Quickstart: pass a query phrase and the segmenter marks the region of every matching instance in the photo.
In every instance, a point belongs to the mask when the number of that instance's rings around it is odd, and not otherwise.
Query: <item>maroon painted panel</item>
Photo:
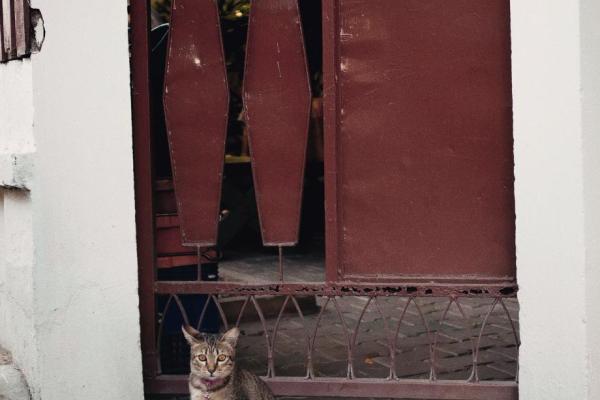
[[[339,261],[339,244],[338,239],[340,235],[338,221],[337,187],[338,177],[337,169],[338,111],[339,89],[337,81],[339,50],[338,42],[339,8],[338,0],[322,0],[323,38],[323,103],[324,159],[325,163],[324,176],[325,186],[324,194],[326,219],[325,224],[326,244],[325,248],[326,264],[326,280],[330,282],[338,280],[342,274]]]
[[[337,220],[332,237],[336,238],[333,264],[328,260],[329,277],[346,278],[366,278],[385,279],[418,276],[439,280],[461,277],[485,278],[514,277],[515,271],[513,174],[509,10],[509,0],[428,0],[408,1],[386,0],[339,0],[335,42],[326,62],[335,62],[333,73],[325,74],[325,88],[334,87],[336,74],[339,84],[336,90],[326,90],[329,118],[327,135],[335,135],[327,147],[327,177],[335,175],[333,196],[330,187],[328,201],[329,220]]]
[[[149,3],[145,1],[132,1],[131,6],[131,54],[132,76],[132,102],[133,146],[135,183],[136,233],[139,276],[140,314],[142,358],[145,377],[153,377],[157,375],[156,322],[156,304],[153,288],[156,279],[155,254],[153,184],[154,180],[152,164],[153,157],[152,152],[153,145],[151,131],[149,73]]]
[[[207,246],[216,244],[224,157],[229,95],[221,39],[218,10],[215,0],[175,0],[172,7],[171,26],[165,81],[164,102],[176,198],[184,246]]]
[[[298,235],[311,97],[300,18],[297,0],[261,0],[252,2],[249,22],[244,89],[245,115],[248,130],[254,177],[263,241],[265,245],[294,245],[298,239]]]

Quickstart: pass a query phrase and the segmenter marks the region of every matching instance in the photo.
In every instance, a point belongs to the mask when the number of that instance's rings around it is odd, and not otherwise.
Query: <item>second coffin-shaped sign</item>
[[[244,89],[245,116],[249,137],[256,193],[264,245],[290,246],[297,243],[299,226],[311,97],[300,16],[297,0],[262,0],[252,2],[249,24]]]

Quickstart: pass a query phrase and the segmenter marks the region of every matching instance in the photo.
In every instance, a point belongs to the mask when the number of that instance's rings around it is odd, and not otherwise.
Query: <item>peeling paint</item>
[[[39,53],[42,49],[45,38],[46,33],[45,29],[44,20],[40,10],[38,9],[30,9],[31,17],[31,27],[32,31],[31,46],[31,53]]]
[[[0,154],[0,188],[24,190],[29,190],[32,176],[33,162],[33,155],[29,153],[24,154]]]

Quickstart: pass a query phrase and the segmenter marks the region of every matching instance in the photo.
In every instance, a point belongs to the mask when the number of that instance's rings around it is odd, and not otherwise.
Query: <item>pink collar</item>
[[[229,377],[225,378],[220,378],[214,379],[200,378],[201,383],[205,386],[207,391],[203,393],[203,400],[211,400],[212,393],[222,388],[228,383]]]
[[[227,383],[228,379],[229,378],[217,378],[213,379],[205,378],[200,378],[201,383],[206,387],[208,391],[214,391],[222,387]]]
[[[222,378],[213,378],[215,379],[205,378],[201,377],[192,373],[190,377],[190,382],[192,386],[203,391],[206,390],[206,393],[203,393],[204,400],[210,400],[210,393],[217,391],[226,386],[229,381],[230,377]]]

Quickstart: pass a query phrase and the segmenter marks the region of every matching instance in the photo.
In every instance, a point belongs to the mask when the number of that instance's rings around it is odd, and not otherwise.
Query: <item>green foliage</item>
[[[219,0],[220,13],[222,18],[226,20],[234,21],[241,18],[247,18],[250,10],[250,0]],[[168,20],[172,3],[172,0],[151,0],[151,7],[154,12],[162,17],[165,21]]]
[[[220,0],[221,13],[221,17],[226,20],[234,21],[243,18],[247,18],[250,10],[250,4],[249,0]]]

